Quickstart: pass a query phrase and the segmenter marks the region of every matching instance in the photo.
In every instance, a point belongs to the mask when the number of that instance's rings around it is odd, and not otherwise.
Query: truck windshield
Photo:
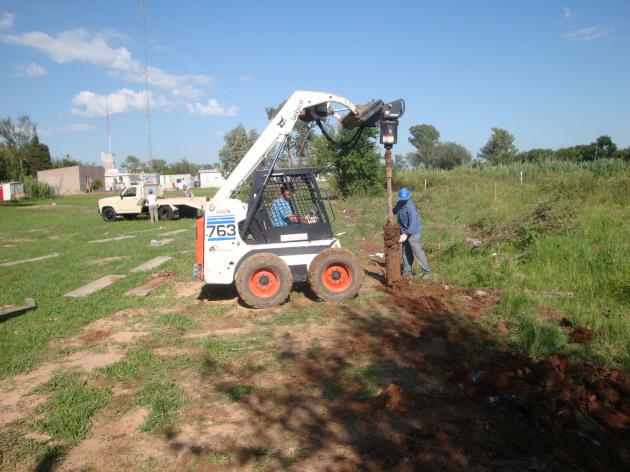
[[[125,189],[122,194],[123,197],[135,197],[136,195],[136,187],[130,187],[126,189]]]

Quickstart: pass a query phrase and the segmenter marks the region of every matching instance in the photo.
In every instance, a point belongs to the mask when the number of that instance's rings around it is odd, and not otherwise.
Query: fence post
[[[524,184],[523,183],[523,172],[521,169],[520,174],[520,185]]]
[[[428,189],[427,188],[427,180],[425,177],[424,182],[424,190]]]

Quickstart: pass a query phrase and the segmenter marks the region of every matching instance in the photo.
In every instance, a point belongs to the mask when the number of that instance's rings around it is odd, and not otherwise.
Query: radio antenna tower
[[[148,61],[147,42],[145,1],[141,0],[142,14],[143,38],[144,66],[144,84],[145,106],[145,112],[146,132],[148,161],[152,161],[152,143],[151,136],[150,113],[150,98],[148,80]]]
[[[112,152],[112,146],[111,133],[110,120],[108,106],[108,100],[106,95],[105,98],[106,118],[106,119],[108,138],[108,151],[110,155]]]

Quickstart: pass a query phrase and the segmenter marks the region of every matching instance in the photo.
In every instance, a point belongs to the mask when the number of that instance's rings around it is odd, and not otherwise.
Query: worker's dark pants
[[[412,266],[414,259],[414,255],[418,260],[424,273],[426,274],[431,272],[424,252],[422,246],[422,241],[421,234],[414,234],[409,236],[407,240],[403,244],[403,268],[402,275],[407,276],[412,276]]]

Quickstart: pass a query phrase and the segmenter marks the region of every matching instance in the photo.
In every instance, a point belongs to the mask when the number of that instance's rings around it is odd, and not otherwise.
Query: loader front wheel
[[[342,301],[347,300],[356,296],[360,289],[363,281],[363,272],[361,267],[355,256],[350,252],[341,248],[330,248],[324,250],[316,256],[310,264],[307,276],[308,282],[311,289],[319,298],[325,301]]]
[[[253,308],[266,308],[278,305],[284,302],[288,297],[292,287],[293,281],[290,269],[284,261],[276,255],[271,253],[260,253],[247,258],[241,265],[236,274],[235,281],[237,292],[244,303]]]

